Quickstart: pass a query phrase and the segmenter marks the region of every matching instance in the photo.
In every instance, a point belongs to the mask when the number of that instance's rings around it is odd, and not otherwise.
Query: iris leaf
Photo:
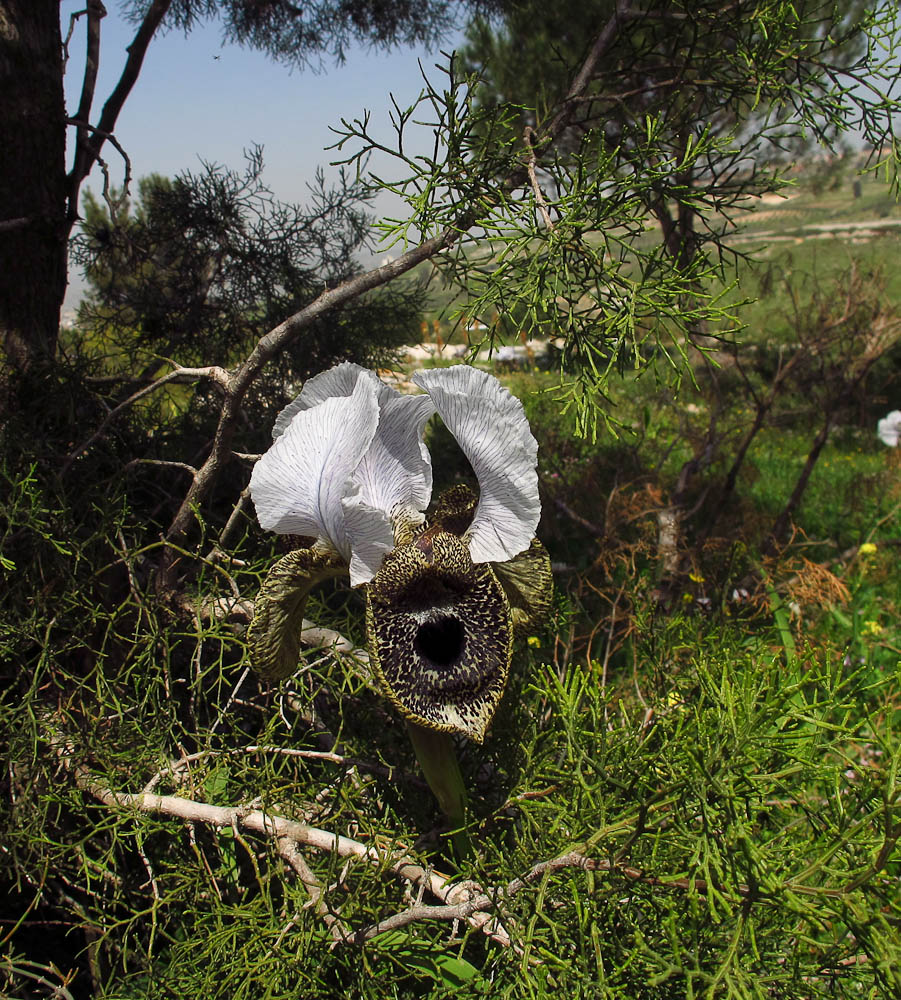
[[[515,637],[520,638],[536,626],[546,622],[551,614],[553,594],[553,578],[549,555],[540,541],[534,537],[529,548],[510,560],[491,564],[495,574],[508,599],[511,609]]]
[[[254,616],[248,631],[248,641],[252,665],[267,681],[278,682],[294,673],[299,662],[300,637],[307,598],[311,588],[327,579],[347,574],[347,566],[336,553],[304,548],[293,551],[276,562],[271,568],[255,601]]]

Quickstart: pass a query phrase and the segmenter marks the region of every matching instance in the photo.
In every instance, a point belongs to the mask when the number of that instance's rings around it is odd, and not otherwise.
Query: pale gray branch
[[[109,411],[97,430],[84,442],[67,455],[60,472],[61,477],[66,474],[75,460],[102,436],[113,419],[126,409],[141,399],[166,385],[188,383],[208,378],[226,387],[228,383],[228,374],[222,367],[210,366],[203,368],[188,368],[179,366],[173,371],[138,390]]]
[[[322,919],[336,943],[346,940],[350,934],[342,923],[338,914],[330,910],[326,902],[323,888],[292,839],[287,837],[280,837],[277,841],[278,853],[293,869],[309,895],[316,912]]]

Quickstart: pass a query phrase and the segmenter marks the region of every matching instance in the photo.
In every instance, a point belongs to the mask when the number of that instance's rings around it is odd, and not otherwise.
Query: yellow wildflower
[[[542,645],[539,637],[535,636],[529,636],[527,639],[527,643],[530,647],[534,648],[538,648]]]
[[[858,554],[862,556],[871,555],[877,552],[877,544],[866,542],[859,545]]]

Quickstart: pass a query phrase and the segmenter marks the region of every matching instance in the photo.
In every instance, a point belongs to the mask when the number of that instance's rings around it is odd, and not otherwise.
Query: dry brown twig
[[[126,409],[146,396],[169,384],[182,384],[208,378],[223,387],[227,387],[229,376],[226,370],[218,366],[209,366],[197,368],[186,367],[170,362],[175,365],[175,369],[135,392],[109,411],[95,432],[80,445],[67,455],[60,470],[60,476],[65,476],[76,459],[100,439],[113,419]]]

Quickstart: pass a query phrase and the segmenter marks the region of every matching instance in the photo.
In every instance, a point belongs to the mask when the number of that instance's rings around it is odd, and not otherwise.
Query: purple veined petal
[[[350,559],[351,551],[345,527],[342,500],[347,492],[352,476],[375,437],[379,421],[378,391],[368,373],[360,369],[352,394],[330,396],[308,409],[300,409],[295,413],[269,449],[255,465],[250,482],[250,490],[260,524],[264,529],[282,533],[312,535],[330,542],[345,559]]]
[[[521,403],[492,376],[465,364],[447,368],[419,371],[413,377],[413,382],[427,391],[439,414],[468,458],[479,481],[480,495],[474,518],[466,536],[473,562],[500,562],[511,558],[529,547],[540,518],[540,503],[537,474],[537,443],[531,432]]]
[[[877,422],[877,435],[884,444],[890,447],[897,447],[901,438],[901,411],[896,410],[891,412]]]
[[[352,362],[343,362],[330,369],[306,380],[298,396],[281,411],[276,418],[272,431],[273,442],[283,433],[298,412],[314,407],[329,398],[350,396],[354,391],[361,373],[365,373],[377,386],[387,389],[378,379],[375,373]]]
[[[380,417],[378,430],[369,449],[355,472],[343,501],[346,528],[351,547],[351,586],[368,582],[377,572],[386,553],[394,547],[397,534],[422,523],[431,496],[432,476],[430,457],[423,441],[424,426],[434,411],[432,401],[425,395],[405,396],[384,385],[385,392],[380,393]]]

